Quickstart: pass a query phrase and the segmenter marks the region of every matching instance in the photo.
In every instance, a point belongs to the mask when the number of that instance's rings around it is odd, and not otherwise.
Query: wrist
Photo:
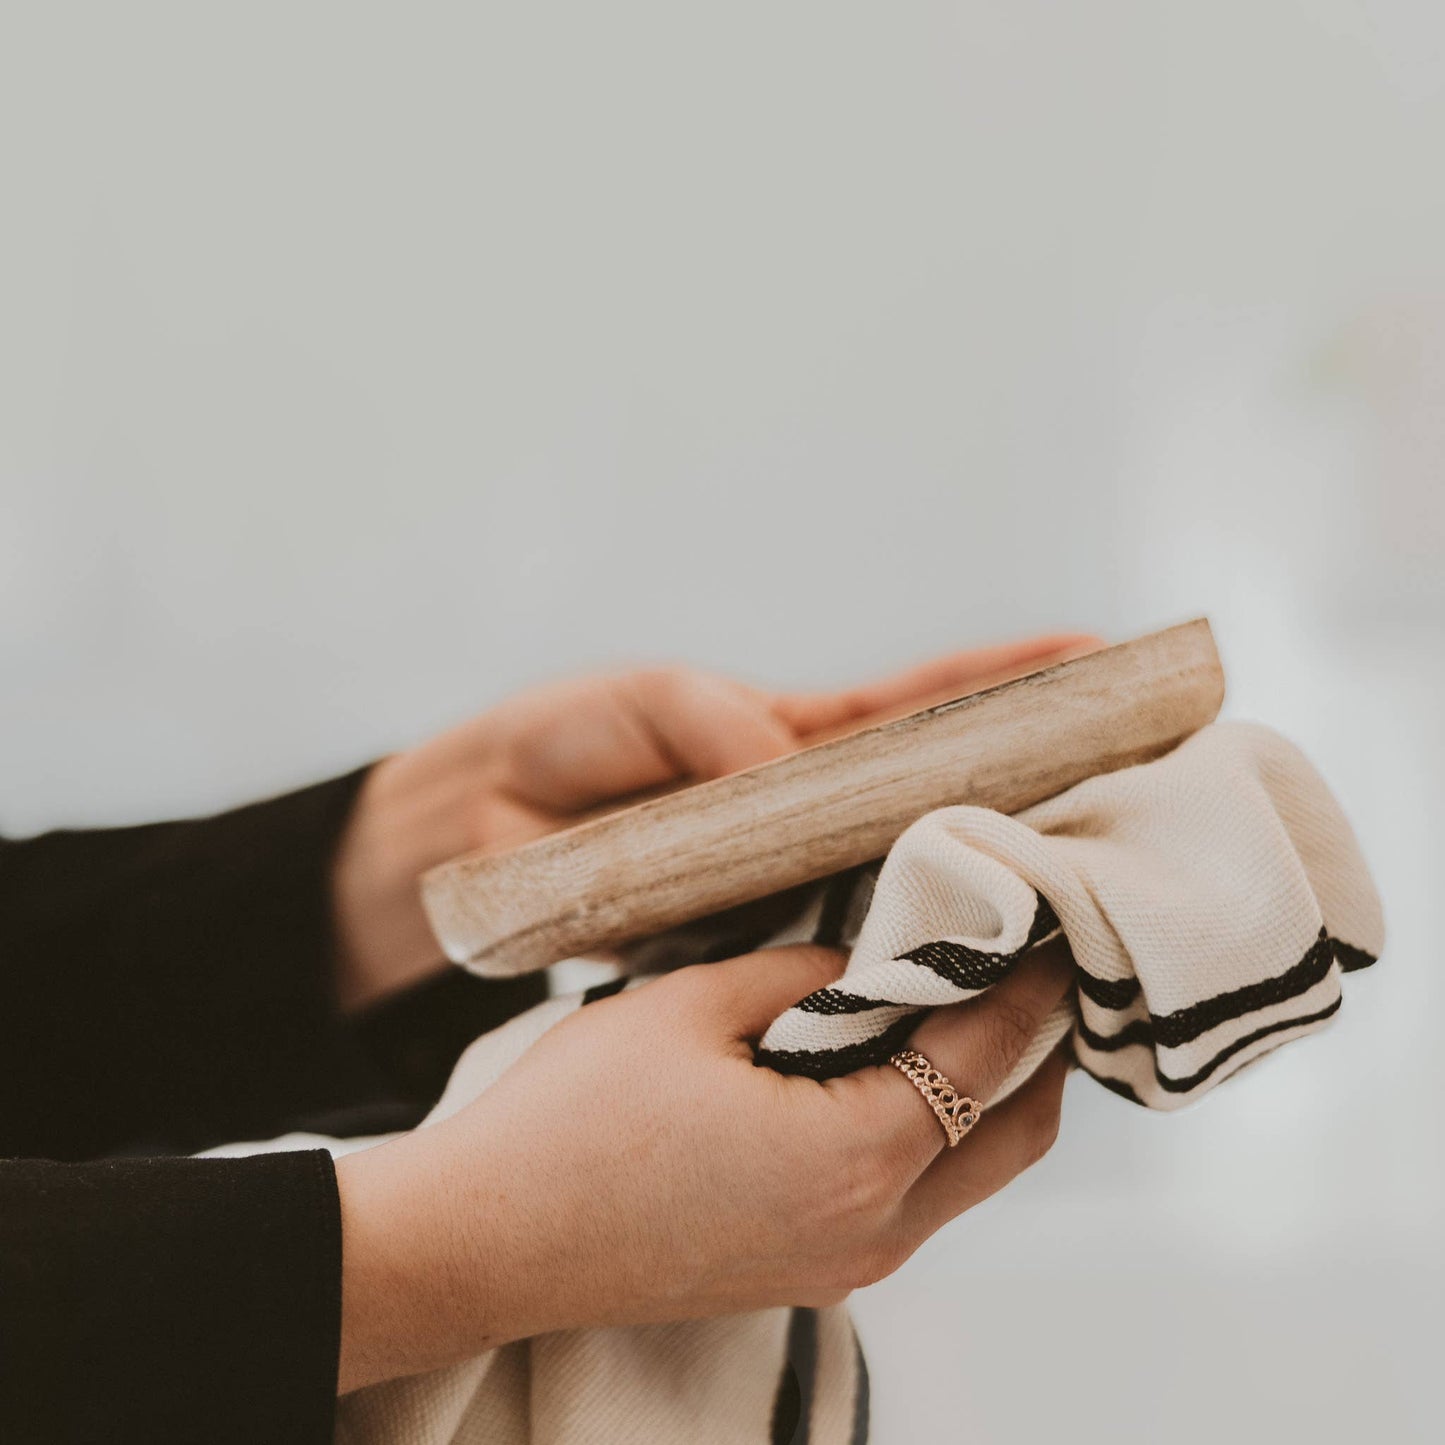
[[[410,1373],[400,1345],[407,1339],[405,1292],[392,1286],[406,1277],[404,1263],[395,1258],[383,1210],[372,1189],[360,1157],[355,1155],[336,1160],[336,1175],[342,1223],[341,1330],[337,1394]]]
[[[412,1158],[412,1136],[394,1143],[344,1157],[335,1164],[342,1220],[342,1300],[338,1395],[378,1382],[443,1367],[481,1352],[491,1344],[475,1327],[476,1306],[469,1297],[475,1274],[469,1259],[448,1236],[445,1184],[427,1166],[430,1161]]]
[[[346,1011],[362,1008],[388,993],[418,981],[443,966],[443,954],[427,922],[420,898],[419,877],[426,869],[468,848],[455,789],[419,786],[408,775],[406,754],[378,762],[364,781],[338,845],[332,869],[332,890],[336,935],[336,988],[339,1001]]]

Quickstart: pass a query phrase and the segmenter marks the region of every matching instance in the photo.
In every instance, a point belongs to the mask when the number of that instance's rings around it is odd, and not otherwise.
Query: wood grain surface
[[[1090,777],[1159,756],[1215,718],[1223,701],[1224,677],[1207,620],[1198,619],[915,711],[754,768],[635,804],[507,852],[468,855],[435,868],[422,879],[422,896],[432,927],[449,957],[487,975],[511,975],[670,928],[882,856],[908,825],[933,808],[964,802],[1013,813]]]

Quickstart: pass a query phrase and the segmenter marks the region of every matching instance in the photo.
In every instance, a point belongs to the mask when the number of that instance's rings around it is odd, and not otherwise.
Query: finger
[[[953,653],[924,663],[884,679],[837,693],[785,694],[774,699],[774,711],[793,730],[803,736],[881,714],[907,711],[908,704],[943,693],[961,694],[986,686],[991,686],[1050,663],[1081,655],[1103,645],[1102,641],[1089,634],[1049,634],[1014,643]]]
[[[681,980],[687,974],[686,986],[704,991],[707,999],[700,1005],[712,1030],[719,1030],[732,1042],[758,1040],[777,1016],[815,990],[832,984],[841,976],[847,956],[839,950],[806,944],[777,946],[718,963],[699,965],[669,977]]]
[[[904,1233],[911,1243],[921,1242],[949,1221],[997,1191],[1044,1156],[1058,1135],[1063,1090],[1071,1061],[1067,1041],[1051,1053],[1026,1084],[985,1115],[957,1147],[943,1150],[904,1197],[901,1206]]]
[[[973,999],[934,1010],[926,1016],[905,1045],[923,1054],[963,1094],[987,1104],[1034,1039],[1045,1019],[1073,985],[1074,969],[1062,935],[1030,950],[1004,979]],[[859,1075],[861,1102],[881,1138],[890,1132],[880,1121],[885,1117],[901,1132],[901,1146],[913,1152],[921,1167],[947,1142],[941,1125],[917,1089],[898,1069],[886,1066]]]
[[[646,671],[619,679],[622,698],[666,765],[667,774],[656,782],[674,778],[713,778],[767,761],[796,749],[799,737],[772,708],[767,695],[743,684],[689,668],[678,667]]]
[[[559,684],[505,704],[495,715],[506,737],[507,787],[524,800],[562,813],[575,813],[647,790],[692,778],[716,776],[769,759],[797,747],[799,741],[771,709],[768,698],[745,685],[679,666]]]
[[[1073,985],[1075,967],[1066,941],[1061,934],[1029,951],[1003,980],[972,1000],[932,1011],[916,1029],[907,1045],[928,1057],[960,1090],[987,1103],[1004,1083],[1048,1016]]]

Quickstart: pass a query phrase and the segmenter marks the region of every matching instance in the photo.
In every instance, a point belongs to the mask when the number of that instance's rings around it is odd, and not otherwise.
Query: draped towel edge
[[[1132,1019],[1115,1032],[1102,1034],[1080,1018],[1075,1030],[1075,1039],[1093,1052],[1110,1053],[1129,1047],[1177,1047],[1227,1023],[1308,992],[1327,976],[1335,962],[1343,972],[1353,972],[1377,962],[1375,954],[1332,936],[1323,926],[1300,960],[1282,973],[1166,1013]],[[793,1007],[800,1012],[817,1015],[859,1015],[874,1011],[902,1012],[870,1038],[827,1049],[757,1048],[754,1063],[783,1074],[825,1079],[884,1063],[906,1040],[926,1006],[907,1006],[830,987],[813,992]],[[895,957],[895,961],[922,965],[973,997],[1003,978],[1029,950],[1060,929],[1059,921],[1048,901],[1036,893],[1036,911],[1024,942],[1016,949],[994,952],[947,939],[929,941]],[[1340,1007],[1337,999],[1330,1007],[1296,1018],[1277,1021],[1229,1043],[1201,1067],[1182,1079],[1164,1073],[1155,1060],[1154,1072],[1158,1086],[1170,1093],[1187,1093],[1209,1079],[1227,1060],[1266,1036],[1326,1020]],[[1142,993],[1137,979],[1104,980],[1079,968],[1075,972],[1081,994],[1096,1006],[1116,1012],[1129,1008]],[[1103,1084],[1139,1103],[1137,1092],[1091,1067],[1081,1059],[1081,1066]]]

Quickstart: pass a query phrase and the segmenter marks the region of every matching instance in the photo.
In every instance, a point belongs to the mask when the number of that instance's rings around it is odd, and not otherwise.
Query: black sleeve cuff
[[[340,1211],[333,1163],[323,1150],[227,1159],[149,1159],[73,1164],[26,1160],[0,1161],[0,1439],[30,1442],[231,1442],[318,1445],[331,1440],[340,1331]]]
[[[334,1003],[330,868],[336,844],[364,775],[359,773],[209,818],[93,832],[53,833],[0,848],[0,1153],[75,1159],[110,1153],[190,1152],[224,1140],[266,1137],[288,1127],[291,1119],[366,1095],[373,1071]]]
[[[542,975],[490,982],[451,969],[353,1019],[341,1016],[335,1000],[331,869],[336,847],[366,773],[362,771],[208,818],[89,832],[57,832],[0,845],[0,1154],[61,1159],[187,1153],[229,1140],[266,1138],[299,1127],[338,1136],[411,1127],[438,1096],[457,1056],[472,1039],[546,995]]]

